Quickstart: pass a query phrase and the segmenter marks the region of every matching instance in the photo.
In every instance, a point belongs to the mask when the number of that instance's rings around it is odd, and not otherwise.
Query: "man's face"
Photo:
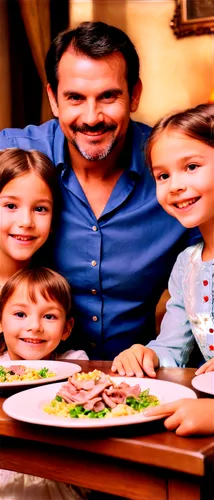
[[[59,63],[58,72],[58,79],[57,100],[48,85],[48,93],[53,113],[59,120],[61,128],[68,141],[70,156],[76,150],[86,159],[90,161],[97,161],[106,158],[117,145],[118,151],[122,150],[129,122],[130,112],[136,111],[141,93],[141,81],[134,88],[132,99],[129,95],[126,77],[126,63],[121,53],[114,53],[102,59],[95,60],[82,54],[77,55],[71,48],[64,53]]]

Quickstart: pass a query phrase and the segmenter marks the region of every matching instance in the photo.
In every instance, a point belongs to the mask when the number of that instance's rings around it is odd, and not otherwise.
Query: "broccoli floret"
[[[45,368],[43,368],[38,372],[39,376],[43,378],[47,378],[47,376],[49,369],[44,367]]]

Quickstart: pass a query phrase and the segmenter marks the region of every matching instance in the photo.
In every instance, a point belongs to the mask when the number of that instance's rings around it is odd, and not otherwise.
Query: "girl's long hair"
[[[190,109],[174,114],[170,114],[159,120],[152,130],[145,147],[145,153],[146,161],[152,173],[151,151],[154,144],[161,134],[166,129],[179,131],[183,134],[202,142],[214,148],[214,104],[202,104]]]
[[[50,269],[43,267],[21,270],[16,273],[6,282],[1,291],[0,298],[0,322],[1,322],[4,309],[8,301],[21,284],[25,284],[27,285],[29,300],[36,303],[37,299],[37,293],[41,294],[46,300],[52,300],[58,302],[64,310],[66,314],[66,318],[69,319],[72,317],[72,308],[71,289],[66,279],[56,272]],[[1,356],[7,349],[4,339],[3,331],[0,335],[0,354]]]

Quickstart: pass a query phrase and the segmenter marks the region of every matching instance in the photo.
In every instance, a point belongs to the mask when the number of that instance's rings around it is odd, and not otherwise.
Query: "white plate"
[[[59,427],[82,428],[98,428],[146,422],[150,420],[155,420],[163,417],[145,417],[143,413],[135,415],[111,418],[93,419],[66,418],[50,415],[43,410],[44,406],[50,403],[55,397],[57,392],[62,385],[59,383],[43,387],[34,388],[21,392],[10,397],[3,403],[3,409],[9,416],[22,421],[30,423]],[[170,402],[182,398],[197,398],[194,391],[179,384],[170,382],[150,379],[133,378],[125,377],[110,377],[118,385],[123,381],[131,385],[139,384],[142,390],[149,388],[152,395],[156,395],[162,403]]]
[[[18,381],[18,380],[11,382],[0,382],[0,390],[7,388],[24,386],[45,384],[58,381],[67,378],[73,374],[73,373],[81,371],[81,367],[77,364],[64,362],[45,360],[38,360],[34,361],[30,360],[17,360],[15,361],[12,360],[8,361],[0,361],[0,365],[7,368],[13,365],[20,365],[29,367],[34,369],[39,370],[45,367],[52,371],[56,373],[56,375],[52,377],[35,380],[30,380]]]
[[[209,372],[194,377],[191,383],[192,383],[193,387],[198,390],[209,394],[214,395],[214,372]]]

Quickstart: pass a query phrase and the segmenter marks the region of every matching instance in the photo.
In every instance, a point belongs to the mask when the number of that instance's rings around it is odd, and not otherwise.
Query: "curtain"
[[[46,77],[44,67],[44,63],[46,54],[50,45],[51,39],[50,16],[50,0],[19,0],[20,9],[27,36],[37,70],[42,83],[42,95],[41,118],[41,123],[51,118],[52,116],[46,92]]]
[[[0,72],[1,76],[0,83],[0,104],[1,102],[0,111],[0,129],[11,126],[11,87],[10,83],[11,79],[10,71],[9,56],[9,34],[8,17],[7,0],[2,0],[0,3]]]

